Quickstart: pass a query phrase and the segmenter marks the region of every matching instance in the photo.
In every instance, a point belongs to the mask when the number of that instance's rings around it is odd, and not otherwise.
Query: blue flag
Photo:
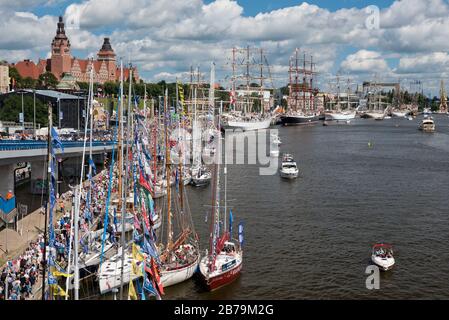
[[[239,240],[241,247],[243,247],[244,239],[243,235],[243,231],[244,227],[243,226],[243,222],[238,225],[238,230]]]
[[[51,134],[52,142],[55,144],[56,148],[60,148],[64,153],[64,148],[59,136],[56,130],[52,127],[51,130]]]
[[[89,158],[89,164],[92,168],[92,171],[95,176],[96,174],[96,168],[95,164],[92,159],[93,158]]]
[[[232,231],[233,217],[232,210],[231,208],[229,215],[229,232],[232,239]]]
[[[145,276],[143,287],[143,289],[151,294],[151,295],[158,296],[158,292],[156,290],[153,286],[150,280],[146,277]]]

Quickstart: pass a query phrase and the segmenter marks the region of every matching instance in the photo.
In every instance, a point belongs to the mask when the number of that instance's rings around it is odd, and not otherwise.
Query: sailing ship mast
[[[123,140],[124,136],[124,128],[122,119],[123,117],[123,81],[121,83],[121,95],[120,126],[120,141],[120,150],[119,173],[119,185],[121,186],[119,190],[119,206],[121,209],[121,225],[122,223],[121,242],[122,253],[121,260],[121,271],[120,296],[120,300],[124,299],[123,298],[123,288],[124,272],[125,248],[126,244],[125,239],[125,226],[126,204],[127,196],[126,198],[127,179],[127,175],[123,180],[124,158]],[[129,151],[128,147],[129,139],[129,117],[130,115],[129,110],[131,90],[131,84],[132,72],[130,68],[130,75],[129,80],[130,82],[128,102],[127,126],[126,145],[128,155]],[[123,75],[122,62],[121,63],[121,79],[123,80]],[[127,158],[127,164],[128,162],[128,156]]]
[[[165,92],[164,103],[164,120],[165,128],[164,126],[165,134],[165,147],[166,169],[167,191],[167,242],[166,253],[163,257],[168,259],[173,243],[173,236],[172,225],[171,216],[172,218],[171,209],[171,191],[170,180],[171,176],[170,155],[170,150],[168,138],[168,127],[169,123],[167,118],[169,113],[168,110],[168,88]]]
[[[50,213],[50,209],[51,205],[50,206],[51,186],[51,145],[52,141],[51,137],[52,119],[52,107],[50,102],[48,105],[48,122],[47,153],[48,161],[47,180],[48,200],[47,204],[47,208],[44,221],[44,244],[42,262],[43,274],[41,299],[45,300],[46,277],[47,265],[47,260],[46,256],[47,252],[46,247],[47,247],[48,227],[48,217]]]

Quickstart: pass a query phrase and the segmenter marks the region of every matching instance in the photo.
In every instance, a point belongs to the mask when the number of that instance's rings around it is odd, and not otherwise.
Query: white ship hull
[[[325,115],[332,120],[339,121],[344,121],[354,119],[356,115],[356,114],[355,110],[354,112],[342,113],[326,113]]]
[[[397,117],[405,117],[407,116],[409,112],[407,111],[394,111],[393,113],[392,111],[392,116]]]
[[[197,258],[192,264],[175,270],[162,270],[161,275],[161,281],[164,287],[172,286],[185,281],[189,279],[193,276],[197,269],[200,261],[200,259],[199,254]]]
[[[243,131],[258,130],[266,129],[270,127],[271,123],[271,117],[264,120],[252,121],[233,121],[229,120],[225,126],[224,125],[225,129],[242,129]]]
[[[378,112],[380,113],[370,112],[368,112],[364,114],[370,118],[377,119],[379,120],[384,119],[385,114],[382,112],[383,113]]]

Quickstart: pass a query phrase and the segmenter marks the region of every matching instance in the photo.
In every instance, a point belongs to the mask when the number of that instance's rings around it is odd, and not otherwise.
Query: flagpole
[[[48,105],[48,130],[47,145],[48,143],[47,150],[48,161],[47,180],[47,190],[48,196],[47,209],[45,213],[44,226],[44,244],[42,262],[43,273],[42,284],[42,288],[41,299],[45,301],[45,293],[46,283],[45,285],[46,277],[47,262],[46,259],[47,237],[48,225],[47,227],[48,221],[48,217],[50,209],[51,184],[51,138],[52,116],[52,106],[50,102]]]
[[[78,237],[79,227],[78,225],[81,197],[83,185],[83,180],[85,172],[84,170],[85,164],[86,149],[87,137],[87,129],[89,125],[90,118],[88,113],[90,112],[91,104],[91,100],[88,99],[87,109],[86,116],[83,144],[83,148],[81,164],[81,168],[80,179],[78,187],[75,193],[75,211],[74,222],[75,226],[74,247],[74,299],[77,300],[79,299],[79,276],[78,253]],[[90,67],[93,68],[93,65]]]

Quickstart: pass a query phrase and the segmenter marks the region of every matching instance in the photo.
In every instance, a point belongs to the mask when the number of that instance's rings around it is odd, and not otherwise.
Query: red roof
[[[30,77],[33,79],[37,80],[39,76],[42,72],[40,72],[40,67],[37,66],[33,61],[29,60],[23,60],[13,65],[17,70],[21,77],[25,78]]]

